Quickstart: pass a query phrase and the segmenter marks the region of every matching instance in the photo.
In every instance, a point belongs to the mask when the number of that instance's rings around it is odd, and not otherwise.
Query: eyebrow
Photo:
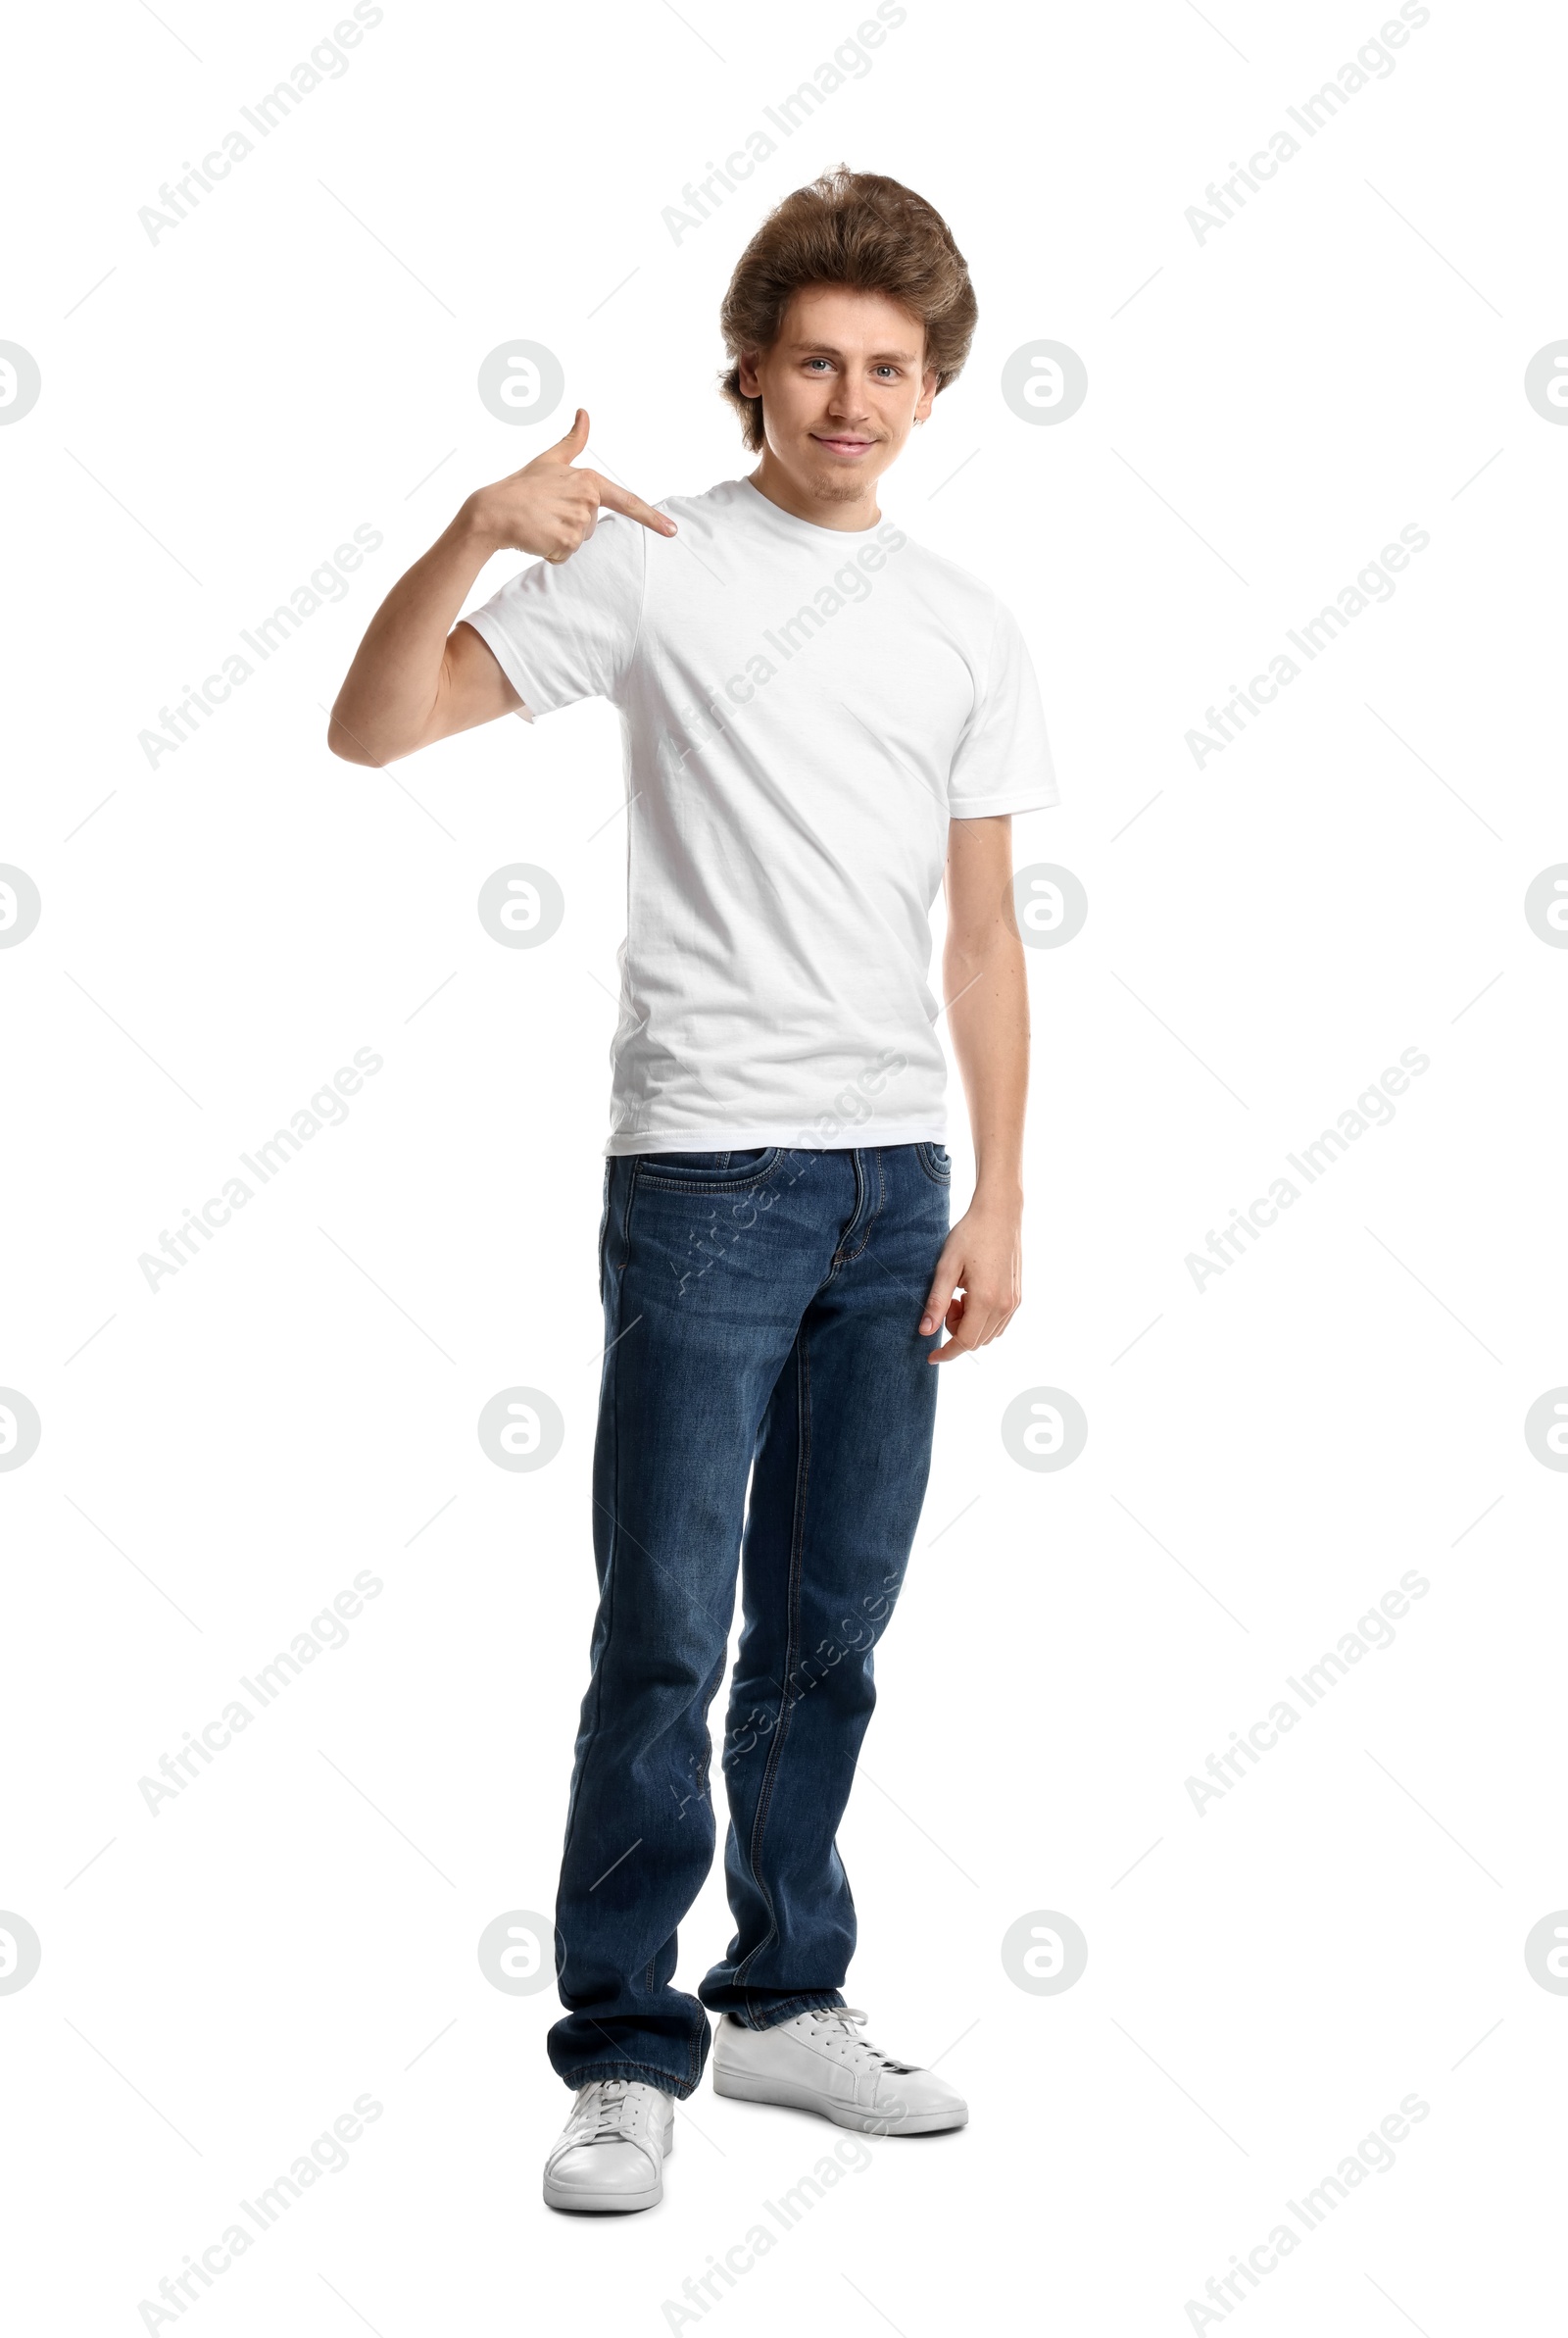
[[[845,353],[835,345],[817,340],[789,342],[785,346],[791,354],[819,354],[842,358]],[[871,354],[869,362],[880,363],[898,360],[908,363],[916,362],[916,353],[908,350],[895,349]]]

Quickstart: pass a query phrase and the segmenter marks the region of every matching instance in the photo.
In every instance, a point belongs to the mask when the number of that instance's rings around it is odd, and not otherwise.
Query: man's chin
[[[852,466],[816,459],[808,464],[808,472],[810,493],[819,500],[832,503],[854,502],[863,497],[869,484],[878,476],[883,466],[873,464],[869,456],[864,463]]]

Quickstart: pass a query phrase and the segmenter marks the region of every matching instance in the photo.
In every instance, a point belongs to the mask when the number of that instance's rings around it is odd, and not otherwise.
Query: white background
[[[853,6],[772,12],[617,0],[587,15],[386,0],[384,22],[191,216],[151,242],[136,215],[331,29],[332,8],[116,3],[19,25],[5,168],[13,248],[1,333],[37,358],[44,394],[1,439],[11,736],[0,853],[41,888],[38,929],[0,960],[8,1142],[0,1380],[38,1408],[40,1448],[0,1482],[8,1816],[0,1896],[42,1939],[37,1978],[0,2001],[13,2316],[27,2330],[116,2333],[364,2092],[385,2114],[182,2318],[213,2333],[669,2328],[668,2301],[840,2139],[822,2121],[694,2097],[658,2212],[621,2221],[549,2215],[538,2169],[568,2100],[542,2056],[555,1998],[492,1988],[474,1951],[495,1915],[551,1906],[593,1599],[588,1484],[600,1337],[594,1270],[625,852],[614,719],[603,705],[463,737],[386,774],[329,759],[323,714],[375,602],[474,486],[523,463],[588,405],[593,457],[648,497],[698,490],[750,467],[714,382],[718,298],[765,206],[838,160],[906,178],[947,216],[973,270],[982,315],[971,363],[884,487],[887,514],[993,583],[1020,616],[1042,677],[1064,801],[1017,825],[1016,858],[1070,867],[1091,900],[1079,937],[1028,955],[1035,1021],[1025,1307],[1004,1342],[945,1374],[931,1491],[843,1845],[862,1926],[849,1991],[883,2045],[941,2066],[972,2104],[965,2134],[873,2152],[705,2316],[725,2326],[929,2337],[1007,2313],[1028,2327],[1151,2334],[1204,2326],[1185,2311],[1411,2092],[1431,2114],[1235,2312],[1259,2332],[1522,2330],[1556,2284],[1565,2005],[1527,1972],[1525,1934],[1566,1900],[1559,1720],[1564,1481],[1526,1449],[1525,1410],[1562,1380],[1562,955],[1526,924],[1525,886],[1566,854],[1559,706],[1564,432],[1526,403],[1524,366],[1562,331],[1560,17],[1433,0],[1430,22],[1234,220],[1199,243],[1183,215],[1379,29],[1377,6],[1128,0],[1113,10],[910,6],[863,74],[678,245],[660,215],[854,30]],[[1235,744],[1197,769],[1183,734],[1413,522],[1431,547]],[[330,1128],[155,1296],[136,1262],[363,1046],[385,1065]],[[137,735],[365,522],[384,546],[195,736],[150,769]],[[1431,1068],[1254,1248],[1200,1293],[1183,1262],[1409,1047]],[[381,1597],[156,1818],[137,1786],[364,1567]],[[1412,1567],[1431,1590],[1293,1733],[1200,1816],[1184,1785]],[[478,364],[510,334],[557,352],[567,394],[548,423],[509,428],[478,403]],[[474,913],[483,879],[519,860],[556,874],[567,915],[546,948],[498,948]],[[517,1383],[555,1396],[565,1445],[537,1475],[495,1468],[474,1435],[481,1404]],[[1003,363],[1037,337],[1079,351],[1091,391],[1070,423],[1031,427],[1001,399]],[[1083,1403],[1088,1449],[1059,1474],[1017,1467],[998,1435],[1004,1406],[1043,1385]],[[1036,1910],[1070,1914],[1090,1942],[1075,1988],[1031,1995],[1002,1967],[1007,1926]],[[683,1928],[682,1978],[700,1976],[728,1933],[716,1876]]]

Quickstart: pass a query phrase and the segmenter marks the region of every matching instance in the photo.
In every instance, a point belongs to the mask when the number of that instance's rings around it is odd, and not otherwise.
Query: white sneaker
[[[545,2203],[555,2209],[604,2213],[625,2213],[653,2207],[662,2198],[662,2164],[673,2144],[673,2097],[649,2083],[616,2079],[586,2083],[577,2093],[571,2115],[546,2163],[543,2185]]]
[[[858,2031],[868,2016],[853,2008],[813,2010],[761,2031],[749,2028],[725,2014],[718,2023],[712,2050],[713,2089],[718,2095],[814,2112],[843,2126],[866,2132],[897,2135],[935,2132],[966,2124],[967,2104],[931,2071],[897,2061],[866,2042]]]

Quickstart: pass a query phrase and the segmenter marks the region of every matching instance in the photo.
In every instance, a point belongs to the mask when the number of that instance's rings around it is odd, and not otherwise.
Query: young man
[[[548,2051],[577,2101],[545,2169],[545,2200],[558,2209],[631,2211],[659,2201],[675,2102],[698,2086],[712,2039],[717,2092],[812,2111],[861,2130],[912,2134],[962,2125],[967,2108],[940,2078],[870,2047],[840,1992],[857,1935],[853,1899],[834,1842],[873,1702],[872,1654],[902,1582],[927,1482],[939,1366],[998,1337],[1018,1305],[1028,997],[1011,895],[1010,816],[1057,800],[1035,678],[1017,625],[987,587],[880,518],[876,484],[965,360],[977,311],[962,256],[932,207],[892,179],[839,171],[786,198],[741,257],[720,315],[731,365],[722,385],[760,461],[754,473],[657,508],[582,467],[589,418],[514,475],[476,493],[377,612],[335,704],[328,744],[348,761],[378,765],[513,711],[530,720],[597,692],[621,711],[628,805],[629,895],[599,1261],[606,1339],[593,1481],[599,1603],[569,1799],[557,1917],[563,2005]],[[673,1987],[677,1932],[714,1851],[707,1714],[723,1672],[739,1553],[745,1612],[722,1758],[731,1819],[724,1862],[736,1934],[694,1997]],[[977,1174],[971,1206],[951,1232],[939,1016],[946,1014],[968,1098]],[[543,556],[463,622],[454,622],[481,569],[505,549]],[[928,991],[931,905],[946,869],[945,1006]]]

